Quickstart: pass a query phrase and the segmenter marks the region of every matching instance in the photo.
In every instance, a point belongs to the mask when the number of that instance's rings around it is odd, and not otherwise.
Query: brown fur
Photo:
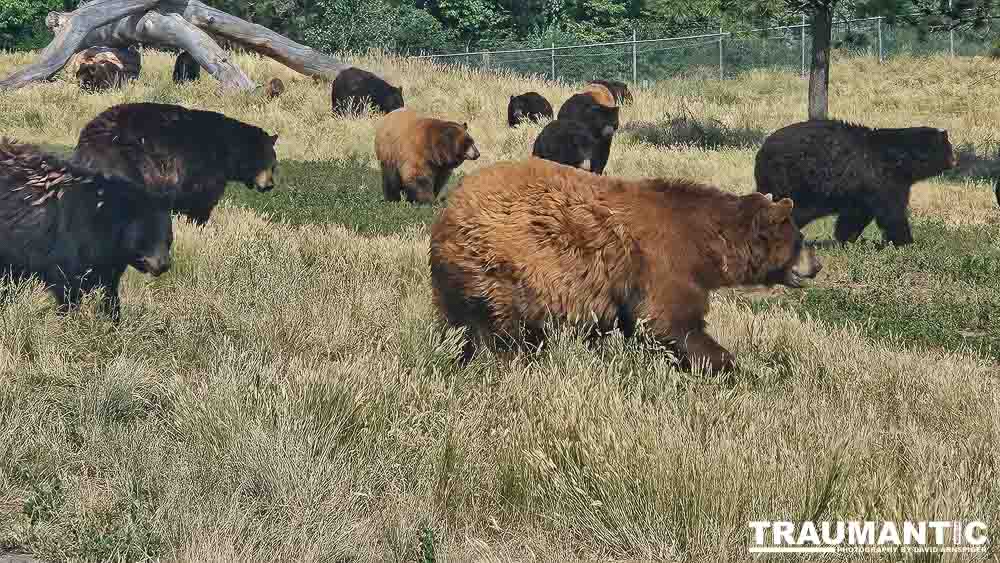
[[[582,91],[581,93],[589,94],[597,103],[607,107],[617,107],[612,92],[606,87],[600,84],[592,84],[587,85]]]
[[[801,235],[791,219],[792,200],[775,202],[759,193],[739,196],[691,181],[679,179],[629,180],[599,176],[533,157],[525,161],[499,163],[468,174],[450,196],[448,205],[432,226],[430,254],[434,304],[447,323],[470,328],[466,359],[478,343],[496,344],[540,341],[546,316],[565,323],[587,326],[594,319],[603,332],[617,325],[629,337],[634,331],[638,319],[647,317],[653,337],[673,343],[680,356],[697,365],[707,361],[713,370],[731,368],[733,357],[704,331],[710,291],[723,287],[761,283],[794,285],[798,275],[813,276],[820,270],[811,250],[803,251]],[[802,259],[810,262],[800,275]]]
[[[73,71],[82,90],[95,92],[122,87],[126,82],[138,78],[141,70],[141,56],[139,52],[132,49],[121,49],[106,47],[92,47],[75,55],[69,66]]]
[[[270,99],[276,98],[285,92],[285,87],[282,81],[278,78],[272,78],[265,88],[265,96]]]
[[[450,176],[451,172],[466,160],[474,160],[480,157],[473,138],[469,135],[467,125],[423,116],[411,110],[403,108],[389,113],[380,120],[376,128],[375,151],[381,166],[385,198],[390,201],[399,201],[403,190],[409,202],[430,203],[438,195]]]

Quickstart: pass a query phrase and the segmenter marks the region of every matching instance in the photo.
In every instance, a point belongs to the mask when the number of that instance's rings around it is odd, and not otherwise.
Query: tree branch
[[[331,81],[342,71],[352,66],[337,59],[291,40],[267,28],[244,20],[208,6],[197,0],[162,0],[161,11],[181,14],[184,19],[205,30],[226,38],[242,45],[249,49],[269,57],[302,74],[324,78]]]
[[[57,17],[46,17],[46,23],[55,23],[58,30],[54,39],[40,54],[38,61],[19,70],[0,82],[0,89],[17,89],[35,81],[49,79],[61,70],[75,53],[89,46],[85,41],[91,32],[100,27],[138,12],[144,12],[157,5],[160,0],[99,0],[82,7],[61,19]]]

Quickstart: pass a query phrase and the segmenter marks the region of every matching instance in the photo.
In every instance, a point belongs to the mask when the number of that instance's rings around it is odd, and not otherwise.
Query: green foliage
[[[24,50],[42,47],[51,39],[52,35],[46,28],[44,24],[44,18],[49,11],[61,10],[65,8],[63,0],[4,0],[0,5],[0,49],[11,50]]]
[[[316,5],[316,15],[310,25],[303,27],[302,36],[305,41],[314,47],[327,52],[364,52],[371,48],[380,48],[399,53],[411,53],[442,50],[453,41],[453,33],[427,12],[405,5],[397,7],[385,0],[317,0]]]

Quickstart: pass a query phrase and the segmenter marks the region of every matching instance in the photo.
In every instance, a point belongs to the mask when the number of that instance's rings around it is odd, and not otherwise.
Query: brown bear
[[[638,320],[646,318],[653,337],[671,344],[688,366],[707,364],[714,371],[732,368],[733,356],[705,332],[710,292],[722,287],[750,284],[781,284],[796,288],[819,272],[820,265],[792,219],[793,202],[787,198],[778,201],[757,192],[742,196],[684,179],[627,180],[596,175],[541,159],[533,158],[518,162],[502,162],[465,175],[432,226],[429,257],[434,305],[448,326],[467,327],[469,339],[462,359],[468,360],[478,344],[503,348],[513,344],[541,342],[545,320],[551,316],[556,322],[607,331],[617,325],[627,337],[633,335]]]
[[[81,89],[88,92],[98,92],[122,87],[126,82],[137,79],[141,71],[141,54],[133,48],[124,49],[107,47],[91,47],[75,55],[73,64],[77,67],[75,74]]]
[[[628,87],[624,82],[611,80],[594,80],[589,83],[603,86],[611,92],[617,105],[621,106],[631,104],[633,101],[633,97]]]
[[[274,173],[277,161],[275,150],[277,135],[271,136],[261,129],[215,112],[189,109],[176,105],[152,103],[127,103],[111,107],[94,118],[82,129],[73,157],[74,162],[93,169],[124,176],[154,192],[165,192],[174,198],[173,210],[183,214],[198,226],[206,223],[223,194],[228,181],[240,182],[261,192],[267,192],[274,188]]]
[[[588,94],[598,103],[606,107],[613,107],[617,106],[613,93],[605,86],[601,84],[591,83],[584,88],[581,93]]]
[[[269,99],[276,98],[285,92],[285,87],[283,82],[278,78],[272,78],[267,84],[264,91],[264,95]]]
[[[384,196],[387,201],[400,201],[402,191],[410,203],[432,203],[450,177],[451,172],[466,160],[477,160],[480,155],[474,140],[469,134],[467,124],[424,117],[411,110],[405,108],[394,111],[383,117],[376,126],[375,151],[381,167]]]

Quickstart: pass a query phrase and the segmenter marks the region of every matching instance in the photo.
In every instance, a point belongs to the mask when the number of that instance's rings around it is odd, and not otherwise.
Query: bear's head
[[[277,166],[277,159],[275,147],[279,135],[269,135],[262,130],[258,130],[256,140],[242,157],[240,168],[241,181],[250,189],[255,189],[260,192],[267,192],[275,188],[275,174]]]
[[[382,105],[382,109],[387,113],[404,107],[403,91],[402,87],[394,87],[390,86],[388,94],[386,96]]]
[[[804,279],[814,278],[822,268],[813,248],[805,246],[803,237],[792,216],[793,201],[785,197],[774,203],[772,194],[764,195],[756,192],[740,198],[744,216],[748,224],[748,240],[750,251],[750,279],[745,283],[761,283],[769,286],[779,284],[795,288],[802,287]]]
[[[443,122],[442,126],[436,131],[430,131],[431,161],[437,166],[450,169],[458,166],[467,160],[476,160],[481,156],[473,138],[469,135],[467,123]]]
[[[886,155],[893,166],[905,176],[915,181],[930,178],[957,166],[957,161],[946,130],[932,127],[912,127],[900,129],[885,129],[877,132]]]
[[[602,138],[611,139],[619,127],[619,118],[620,108],[617,106],[609,107],[596,103],[587,105],[588,122],[596,135]]]

